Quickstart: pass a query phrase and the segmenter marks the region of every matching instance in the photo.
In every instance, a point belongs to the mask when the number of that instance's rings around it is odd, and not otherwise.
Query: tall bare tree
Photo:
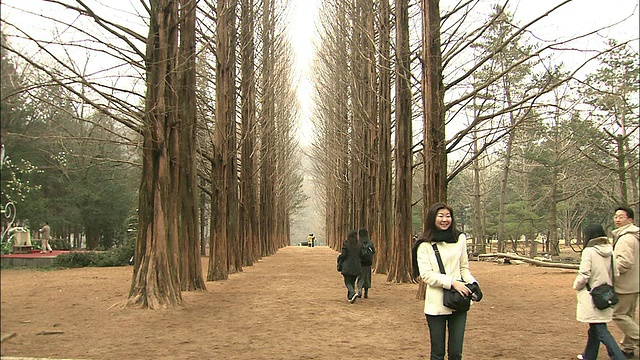
[[[143,133],[143,156],[142,179],[140,190],[138,236],[132,283],[127,304],[155,309],[180,305],[182,301],[179,278],[177,229],[173,217],[178,215],[175,178],[172,174],[172,160],[180,158],[176,148],[178,132],[176,67],[178,62],[178,28],[179,18],[178,1],[166,0],[150,1],[150,22],[146,57],[147,89]]]
[[[217,19],[216,34],[217,38],[216,67],[216,121],[214,135],[212,173],[214,178],[212,182],[212,214],[209,263],[208,280],[220,280],[228,278],[229,269],[234,258],[230,258],[230,253],[235,254],[232,249],[237,243],[237,173],[236,140],[235,102],[236,97],[235,82],[235,20],[236,0],[222,0],[217,3]]]
[[[256,173],[256,164],[254,155],[257,151],[256,102],[255,59],[254,20],[255,16],[253,0],[241,0],[241,7],[240,53],[241,61],[241,81],[240,86],[241,108],[241,165],[240,188],[240,215],[239,224],[241,243],[243,247],[243,259],[244,265],[251,265],[261,256],[257,221],[258,208],[257,200],[258,194],[258,187]]]
[[[375,197],[378,201],[377,208],[378,215],[377,220],[377,235],[375,240],[377,251],[375,269],[376,273],[387,273],[390,265],[389,257],[393,224],[392,223],[392,206],[393,200],[391,196],[392,191],[391,134],[392,125],[391,120],[391,43],[390,35],[392,26],[389,0],[380,0],[379,5],[379,17],[378,21],[379,45],[378,64],[379,84],[378,97],[377,156],[376,176],[377,180]]]
[[[178,238],[180,249],[180,276],[181,290],[193,290],[206,288],[203,276],[201,259],[199,227],[198,186],[196,159],[197,108],[196,103],[196,40],[195,33],[196,11],[196,0],[181,0],[180,7],[180,15],[179,82],[179,116],[181,117],[179,127],[179,139],[180,156],[179,161],[178,198],[183,200],[179,203],[180,216],[178,218]]]
[[[261,78],[262,94],[262,105],[259,119],[260,125],[260,207],[259,215],[260,240],[262,256],[268,256],[276,250],[273,243],[276,236],[275,225],[276,221],[275,184],[276,172],[275,135],[276,131],[275,120],[275,97],[276,90],[273,75],[275,71],[274,47],[275,31],[275,7],[274,0],[264,0],[262,4],[262,54],[263,62]]]
[[[316,163],[316,171],[320,186],[320,192],[324,197],[326,243],[329,247],[339,250],[349,229],[349,202],[350,197],[349,170],[349,104],[348,69],[349,65],[347,45],[349,37],[348,28],[347,5],[342,0],[333,0],[321,15],[321,23],[324,28],[322,42],[322,50],[318,55],[315,74],[317,109],[315,124],[318,142],[314,144],[312,157]]]
[[[396,93],[395,120],[396,124],[395,179],[395,194],[394,229],[391,250],[392,260],[387,280],[403,283],[410,281],[410,251],[412,236],[412,212],[411,208],[412,202],[412,171],[413,155],[412,148],[411,87],[409,33],[408,0],[396,0],[395,4],[396,26],[396,59],[395,70],[396,76],[395,85]]]
[[[423,152],[424,170],[422,193],[423,191],[423,210],[422,215],[423,229],[428,210],[431,204],[440,201],[446,201],[447,197],[446,189],[447,179],[447,159],[445,129],[445,116],[442,54],[440,40],[441,35],[440,31],[441,21],[440,15],[439,0],[422,0],[422,74],[422,94],[424,103],[423,120]]]

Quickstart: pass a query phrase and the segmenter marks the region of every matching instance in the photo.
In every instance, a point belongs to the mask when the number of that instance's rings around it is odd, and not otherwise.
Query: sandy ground
[[[134,309],[121,309],[115,305],[126,299],[131,281],[132,267],[71,269],[50,271],[20,269],[1,269],[1,330],[2,336],[1,353],[3,357],[32,357],[64,359],[404,359],[426,359],[429,352],[428,333],[421,300],[416,300],[417,284],[386,283],[386,276],[374,274],[370,297],[348,304],[342,278],[335,268],[336,252],[326,247],[287,247],[221,282],[207,282],[207,291],[183,293],[184,306],[179,309],[154,311]],[[570,288],[576,271],[540,267],[525,264],[503,265],[491,262],[471,262],[471,270],[482,286],[484,299],[472,306],[468,319],[464,350],[465,359],[574,359],[586,342],[587,325],[575,321],[575,292]],[[611,322],[609,329],[617,339],[622,334]],[[605,351],[601,348],[601,358],[607,358]],[[205,273],[207,261],[202,259]]]

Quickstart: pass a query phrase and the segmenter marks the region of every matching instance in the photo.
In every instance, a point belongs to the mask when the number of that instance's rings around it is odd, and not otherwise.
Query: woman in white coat
[[[584,238],[587,244],[582,252],[579,272],[574,281],[573,287],[577,292],[577,306],[576,317],[578,321],[589,324],[587,344],[582,354],[578,355],[578,359],[590,360],[597,359],[601,342],[606,348],[610,359],[625,360],[625,357],[617,343],[608,330],[606,323],[612,320],[613,308],[609,308],[601,310],[595,307],[588,289],[587,284],[592,288],[605,283],[612,284],[613,273],[611,259],[613,249],[602,226],[598,224],[591,224],[584,229]]]
[[[482,296],[475,278],[471,274],[468,261],[466,236],[457,230],[452,208],[444,203],[439,202],[431,206],[427,214],[425,226],[425,232],[412,247],[413,272],[415,277],[419,276],[426,283],[424,311],[429,329],[431,350],[430,351],[430,360],[443,360],[445,355],[445,348],[449,360],[457,360],[462,359],[463,344],[467,315],[467,311],[456,311],[443,305],[443,289],[454,289],[464,296],[473,296],[475,301],[480,301]],[[437,246],[446,274],[440,272],[438,263],[433,247],[433,243]],[[448,344],[446,344],[446,336],[448,332]]]

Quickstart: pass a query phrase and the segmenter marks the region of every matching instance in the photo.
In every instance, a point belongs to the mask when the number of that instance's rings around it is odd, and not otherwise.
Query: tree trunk
[[[410,273],[410,252],[412,236],[412,155],[412,132],[411,103],[412,99],[410,81],[411,76],[410,71],[409,22],[408,15],[408,0],[396,0],[396,82],[396,147],[395,170],[396,175],[395,192],[395,211],[394,232],[392,246],[392,261],[387,280],[402,283],[409,282],[411,278]]]
[[[222,11],[218,11],[218,15],[225,14],[219,19],[225,22],[223,33],[218,35],[218,47],[223,41],[227,44],[217,52],[218,63],[220,67],[217,78],[218,84],[224,82],[224,114],[226,118],[225,165],[224,175],[225,179],[225,190],[227,194],[227,219],[228,265],[233,273],[242,271],[241,252],[241,247],[239,243],[239,237],[238,218],[239,214],[238,205],[238,173],[237,150],[236,99],[236,55],[237,41],[236,16],[237,0],[226,0]],[[226,51],[226,56],[221,56],[220,51]],[[221,0],[218,4],[218,9],[220,9]],[[220,106],[218,101],[216,109]]]
[[[504,163],[500,183],[499,211],[498,232],[498,252],[501,252],[505,250],[504,242],[506,235],[504,224],[505,224],[505,207],[507,192],[507,183],[509,175],[511,156],[513,141],[515,134],[515,130],[512,130],[507,136],[506,146],[504,158]]]
[[[274,107],[275,91],[272,79],[274,75],[274,53],[272,40],[274,36],[274,7],[273,0],[264,0],[263,5],[263,62],[262,85],[263,91],[261,119],[261,145],[260,152],[261,156],[260,173],[260,212],[259,227],[261,256],[267,256],[271,254],[272,244],[275,239],[275,213],[276,209],[275,202],[275,144],[273,138],[275,134],[275,111]]]
[[[567,269],[572,269],[576,270],[579,269],[579,265],[576,264],[558,263],[543,261],[533,259],[516,255],[503,253],[492,253],[490,254],[483,254],[479,255],[479,258],[499,257],[512,259],[521,261],[538,266],[543,267],[547,267]]]
[[[473,197],[474,201],[473,208],[474,206],[473,217],[473,243],[474,245],[473,252],[485,253],[484,248],[480,247],[484,244],[484,230],[482,224],[482,206],[480,176],[481,169],[480,168],[480,160],[477,153],[478,149],[477,144],[477,137],[474,131],[473,136],[474,141],[473,146],[475,157],[473,164]]]
[[[559,255],[558,246],[557,219],[557,201],[558,203],[557,194],[557,174],[557,170],[555,166],[552,166],[551,172],[550,187],[550,195],[549,226],[549,243],[550,249],[548,250],[550,254],[555,255]]]
[[[147,94],[146,98],[143,134],[143,154],[142,177],[139,195],[139,215],[138,232],[133,277],[129,297],[126,304],[154,309],[170,307],[182,304],[180,289],[178,264],[176,259],[177,245],[172,235],[170,214],[175,214],[177,199],[171,198],[172,192],[171,173],[170,154],[172,142],[173,128],[176,124],[175,112],[176,100],[175,92],[176,86],[174,75],[177,57],[178,2],[170,0],[153,0],[151,4],[150,28],[147,43]]]
[[[380,39],[379,74],[378,131],[378,141],[377,194],[376,199],[378,199],[377,243],[375,244],[377,249],[375,269],[375,273],[387,273],[389,268],[389,255],[392,230],[392,178],[391,174],[392,168],[391,157],[392,153],[391,146],[391,94],[390,57],[390,33],[391,25],[389,0],[380,1],[379,35]]]
[[[424,101],[424,112],[423,117],[424,121],[423,132],[424,152],[423,209],[422,217],[424,226],[427,211],[432,204],[439,201],[447,201],[446,191],[447,183],[447,163],[444,111],[444,89],[442,77],[442,57],[440,43],[440,23],[439,0],[422,0],[423,14],[423,71],[422,94]]]
[[[241,204],[239,225],[241,241],[243,248],[243,265],[248,266],[252,265],[254,261],[258,260],[260,255],[259,248],[258,225],[256,220],[258,216],[257,205],[257,191],[258,187],[255,175],[255,163],[253,154],[257,151],[256,146],[256,108],[255,103],[256,93],[255,78],[254,34],[253,25],[254,17],[253,0],[241,0],[241,34],[240,39],[241,49],[241,81],[240,85],[241,99],[241,130],[242,134],[241,155],[240,204]]]
[[[235,0],[222,0],[217,3],[218,21],[217,25],[216,104],[216,125],[214,137],[214,151],[212,200],[212,227],[211,254],[209,264],[208,280],[212,281],[228,279],[229,265],[235,258],[229,255],[234,252],[237,245],[237,184],[235,102],[235,37]]]
[[[422,44],[423,50],[422,95],[424,103],[423,124],[423,156],[424,160],[422,189],[423,195],[422,224],[424,230],[428,208],[436,202],[447,200],[446,188],[447,184],[447,164],[444,110],[444,87],[442,77],[442,57],[440,39],[440,23],[439,0],[421,0],[422,8]],[[417,299],[424,299],[425,293],[425,284],[420,281],[417,295]]]
[[[206,289],[202,271],[199,228],[197,169],[196,162],[196,135],[197,125],[196,108],[195,29],[196,13],[195,0],[181,0],[180,12],[181,12],[179,61],[180,77],[180,137],[179,180],[180,215],[178,218],[178,239],[181,257],[179,257],[181,290],[197,290]]]

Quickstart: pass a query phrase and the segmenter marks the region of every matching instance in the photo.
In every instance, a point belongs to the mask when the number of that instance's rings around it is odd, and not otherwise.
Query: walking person
[[[613,220],[616,228],[613,232],[614,238],[613,248],[616,270],[616,277],[614,287],[619,301],[615,306],[613,312],[613,320],[625,335],[619,345],[627,359],[636,359],[640,356],[639,343],[639,327],[636,315],[640,290],[640,268],[639,251],[640,245],[639,228],[633,224],[634,212],[629,206],[617,206]]]
[[[625,357],[617,343],[607,328],[607,322],[612,321],[613,308],[597,309],[591,298],[590,289],[605,283],[611,285],[613,280],[613,270],[612,263],[613,249],[602,226],[598,224],[591,224],[584,229],[584,237],[586,244],[582,252],[578,274],[573,283],[573,287],[577,292],[577,298],[576,319],[580,322],[589,323],[587,343],[582,354],[578,355],[578,359],[591,360],[597,359],[601,342],[606,348],[610,359],[619,360],[625,360]]]
[[[463,345],[467,316],[467,311],[456,311],[443,305],[444,289],[454,289],[463,296],[471,296],[475,293],[465,284],[471,284],[477,292],[475,300],[480,301],[482,295],[475,279],[470,272],[467,251],[467,243],[465,234],[457,230],[452,208],[443,202],[438,202],[429,209],[426,220],[425,231],[412,248],[414,276],[419,276],[426,283],[424,310],[429,330],[431,348],[430,353],[430,360],[444,360],[446,350],[449,360],[462,360]],[[445,273],[441,273],[435,251],[434,243],[438,250]],[[448,344],[445,343],[448,332]]]
[[[350,303],[355,303],[357,296],[356,286],[357,279],[361,274],[362,269],[361,265],[362,245],[358,238],[358,232],[355,230],[351,230],[348,234],[347,238],[342,247],[341,252],[338,257],[338,261],[342,264],[341,269],[341,273],[344,278],[344,282],[347,289],[347,298]]]
[[[45,224],[39,231],[41,234],[42,239],[41,242],[41,249],[40,253],[52,252],[52,250],[49,245],[50,235],[50,227],[48,222],[45,222]]]
[[[357,289],[359,299],[364,293],[364,298],[368,298],[368,292],[371,287],[371,268],[373,260],[373,256],[376,252],[374,244],[369,237],[368,231],[365,227],[361,227],[358,234],[363,248],[363,255],[361,259],[361,263],[362,271],[361,276],[358,278]]]

